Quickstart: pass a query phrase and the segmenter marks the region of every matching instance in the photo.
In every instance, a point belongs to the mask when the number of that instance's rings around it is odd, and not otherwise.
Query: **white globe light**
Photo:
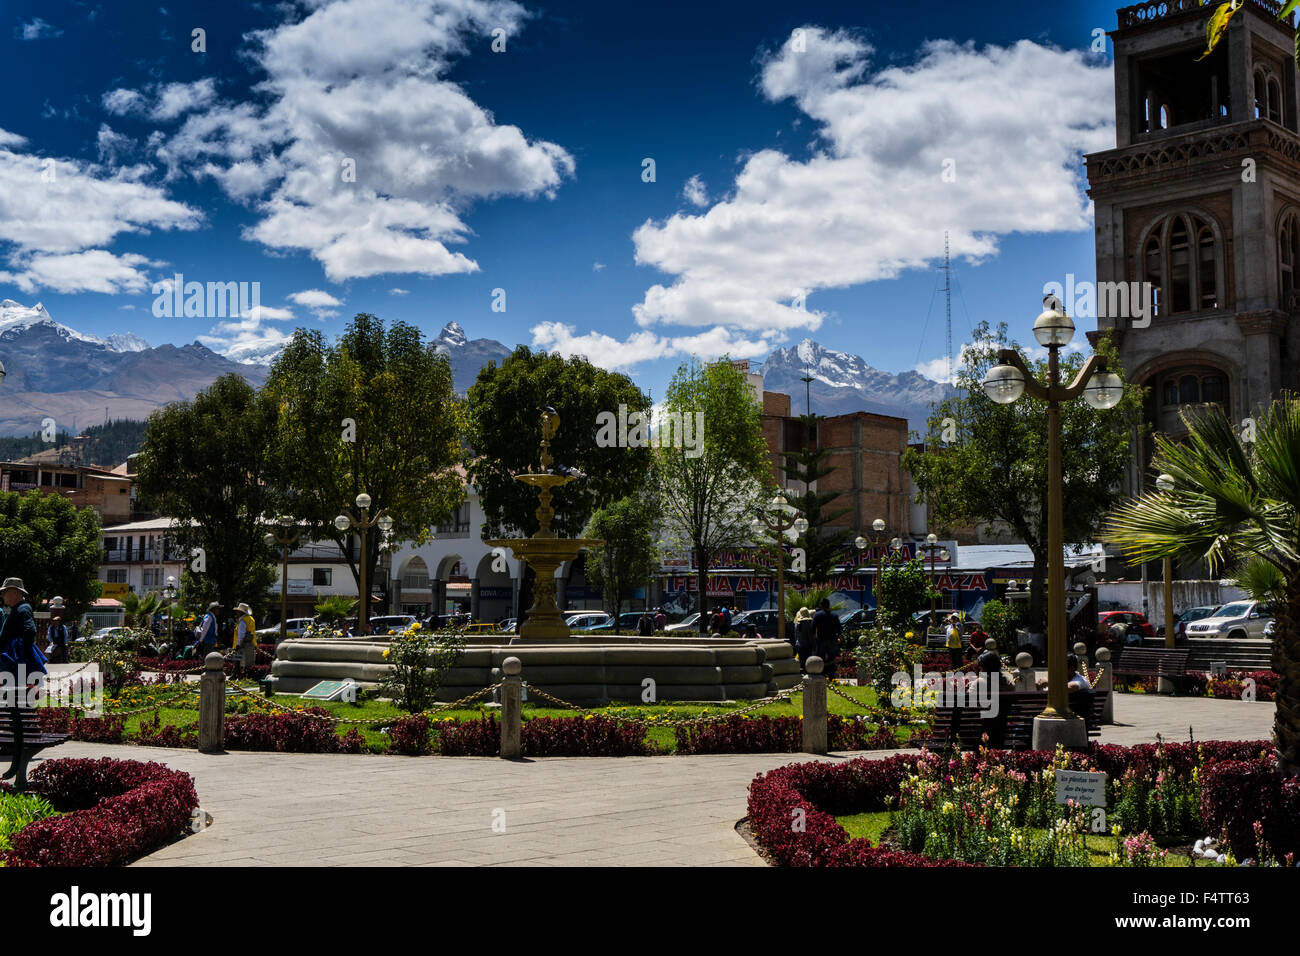
[[[176,577],[168,575],[166,579],[166,583],[168,587],[173,587],[176,585],[177,581]]]
[[[808,530],[808,522],[802,517],[795,520],[792,526],[797,535],[802,535]]]
[[[1045,347],[1060,347],[1068,344],[1073,337],[1075,329],[1073,321],[1063,312],[1049,306],[1036,319],[1033,328],[1033,332],[1038,342]]]
[[[1175,479],[1171,476],[1167,474],[1160,474],[1156,480],[1156,487],[1163,492],[1171,492],[1175,487]]]
[[[862,536],[858,536],[854,542],[856,549],[860,550],[865,550],[868,544],[867,540]]]
[[[786,507],[788,503],[786,498],[782,495],[778,493],[771,501],[771,507],[776,510],[782,509]]]
[[[932,533],[927,535],[927,544],[932,545],[936,544],[938,539],[936,534]]]
[[[987,397],[998,404],[1011,404],[1018,400],[1024,392],[1025,384],[1023,373],[1015,366],[1007,365],[999,365],[990,369],[983,380],[982,387]]]
[[[273,534],[268,533],[264,537],[264,543],[269,547],[273,547],[277,544],[277,540]]]
[[[281,515],[278,520],[278,522],[283,528],[287,529],[291,527],[293,523],[292,517],[288,515]]]
[[[340,532],[348,530],[351,524],[351,521],[349,517],[345,515],[339,515],[334,520],[334,525]]]
[[[949,561],[950,557],[950,551],[944,549],[939,552],[939,559],[945,562]]]
[[[1122,398],[1123,392],[1123,384],[1118,375],[1111,372],[1100,372],[1093,376],[1085,386],[1083,393],[1084,400],[1093,407],[1099,409],[1107,409],[1114,408]]]
[[[390,531],[394,523],[392,518],[389,515],[385,514],[380,516],[377,522],[378,527],[384,532]]]
[[[355,502],[356,506],[360,509],[368,509],[372,502],[371,496],[364,492],[357,495]]]
[[[884,519],[878,518],[872,523],[873,530],[878,533],[883,532],[886,527],[886,523]]]
[[[902,540],[900,537],[896,537],[891,540],[890,545],[891,550],[900,550],[902,546]]]

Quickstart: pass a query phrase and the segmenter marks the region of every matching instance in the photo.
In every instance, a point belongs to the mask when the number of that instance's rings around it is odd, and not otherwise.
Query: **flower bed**
[[[682,723],[675,726],[676,748],[679,754],[797,752],[802,749],[802,718],[794,716],[777,717],[736,715],[723,720],[704,723]],[[836,751],[896,749],[902,746],[890,728],[831,714],[827,717],[828,749]]]
[[[1188,672],[1185,692],[1190,696],[1203,696],[1212,698],[1241,700],[1248,686],[1253,687],[1254,699],[1261,701],[1274,701],[1279,675],[1273,670],[1250,671],[1232,670],[1222,675],[1212,675],[1206,672]]]
[[[187,673],[198,673],[204,668],[204,660],[200,658],[188,659],[145,657],[138,657],[138,664],[140,672],[154,672],[164,674]],[[260,680],[266,677],[270,671],[270,663],[260,663],[243,669],[241,679]],[[228,675],[233,674],[237,666],[235,662],[227,660],[223,665],[223,671]]]
[[[191,776],[159,764],[103,759],[58,759],[42,762],[31,774],[31,788],[58,809],[70,814],[38,820],[13,835],[3,861],[10,866],[119,866],[159,848],[184,833],[199,804]]]
[[[1230,742],[1211,741],[1199,744],[1164,744],[1127,747],[1094,744],[1085,752],[1054,757],[1051,753],[994,751],[984,755],[988,766],[1015,774],[1039,776],[1057,760],[1074,769],[1089,768],[1107,773],[1113,813],[1125,814],[1145,830],[1126,852],[1129,862],[1149,856],[1147,826],[1166,827],[1168,838],[1186,839],[1190,831],[1210,835],[1226,831],[1236,853],[1244,856],[1263,844],[1276,859],[1300,851],[1300,781],[1280,779],[1268,741]],[[793,764],[757,776],[751,784],[748,803],[749,823],[758,842],[779,864],[792,866],[887,865],[950,865],[954,862],[876,846],[863,838],[850,838],[834,816],[890,809],[922,760],[937,761],[933,754],[900,754],[880,760],[855,759],[845,764],[813,763]],[[1187,794],[1200,791],[1194,820],[1185,820]],[[959,760],[969,763],[980,758],[968,753]],[[1151,810],[1164,800],[1172,808]],[[963,767],[953,758],[952,771]]]
[[[228,716],[225,721],[225,748],[231,750],[270,751],[304,753],[360,753],[364,745],[364,738],[354,726],[346,734],[339,736],[332,721],[316,719],[308,715],[329,716],[328,710],[318,707],[311,707],[301,711],[279,711],[268,714],[264,713]]]
[[[524,756],[538,757],[553,756],[648,756],[654,753],[641,725],[623,722],[599,715],[582,717],[559,718],[537,717],[523,721],[521,732],[521,749]],[[440,753],[447,756],[497,756],[500,751],[500,726],[495,716],[487,716],[475,721],[439,723],[438,730]]]

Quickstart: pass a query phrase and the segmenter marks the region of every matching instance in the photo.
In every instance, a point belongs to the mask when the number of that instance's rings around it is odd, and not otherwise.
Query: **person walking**
[[[949,651],[952,669],[955,671],[960,669],[964,662],[963,656],[960,623],[960,619],[956,613],[949,615],[946,630],[946,646]]]
[[[649,636],[653,633],[653,623],[650,617],[648,610],[645,610],[639,618],[637,624],[637,634],[642,637]]]
[[[13,739],[13,758],[9,768],[0,779],[15,779],[14,789],[20,791],[27,789],[26,766],[30,755],[24,750],[23,712],[28,703],[26,691],[28,684],[39,680],[35,675],[44,675],[46,658],[35,645],[37,630],[32,609],[22,579],[9,576],[0,587],[0,600],[6,609],[3,625],[0,625],[0,670],[12,675],[4,696],[12,695],[12,699],[2,701],[10,714]]]
[[[667,625],[667,617],[662,607],[657,609],[654,619],[654,629],[657,631],[661,631],[665,629]]]
[[[197,657],[204,658],[209,653],[216,649],[218,638],[218,629],[217,614],[223,606],[218,602],[213,600],[209,605],[200,625],[195,643]]]
[[[68,663],[68,650],[69,632],[61,616],[56,614],[53,618],[46,635],[50,642],[48,657],[49,662],[64,664]]]
[[[806,661],[813,651],[814,645],[813,622],[813,611],[805,605],[796,614],[794,632],[794,648],[801,672],[806,673]]]
[[[816,653],[823,661],[823,672],[828,680],[834,681],[836,673],[836,662],[839,655],[839,640],[842,629],[838,617],[832,612],[829,599],[823,598],[820,604],[820,608],[814,615],[812,621]]]
[[[239,615],[236,627],[236,635],[235,650],[238,655],[237,674],[242,674],[248,670],[254,665],[256,656],[256,623],[248,603],[240,603],[235,607]]]

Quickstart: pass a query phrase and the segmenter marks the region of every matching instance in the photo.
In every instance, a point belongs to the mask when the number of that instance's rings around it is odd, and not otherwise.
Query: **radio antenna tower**
[[[953,373],[952,319],[951,315],[952,309],[951,290],[951,271],[949,241],[949,233],[945,230],[944,268],[945,282],[944,288],[946,299],[946,336],[947,358],[947,376],[944,384],[951,384]]]

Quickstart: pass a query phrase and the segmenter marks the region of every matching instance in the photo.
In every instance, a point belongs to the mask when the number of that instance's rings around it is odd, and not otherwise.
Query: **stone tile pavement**
[[[136,866],[400,865],[404,866],[513,865],[542,866],[757,866],[763,863],[733,828],[746,811],[747,785],[757,773],[812,757],[784,754],[638,758],[546,758],[516,763],[492,758],[465,758],[242,753],[203,755],[194,751],[70,742],[48,752],[49,756],[103,756],[159,761],[194,775],[202,806],[213,816],[213,825],[138,862]],[[1157,731],[1174,740],[1185,740],[1189,724],[1199,740],[1268,738],[1273,718],[1273,704],[1124,695],[1116,700],[1117,726],[1105,729],[1103,741],[1125,744],[1153,741]],[[850,755],[831,755],[824,760],[839,761]]]

